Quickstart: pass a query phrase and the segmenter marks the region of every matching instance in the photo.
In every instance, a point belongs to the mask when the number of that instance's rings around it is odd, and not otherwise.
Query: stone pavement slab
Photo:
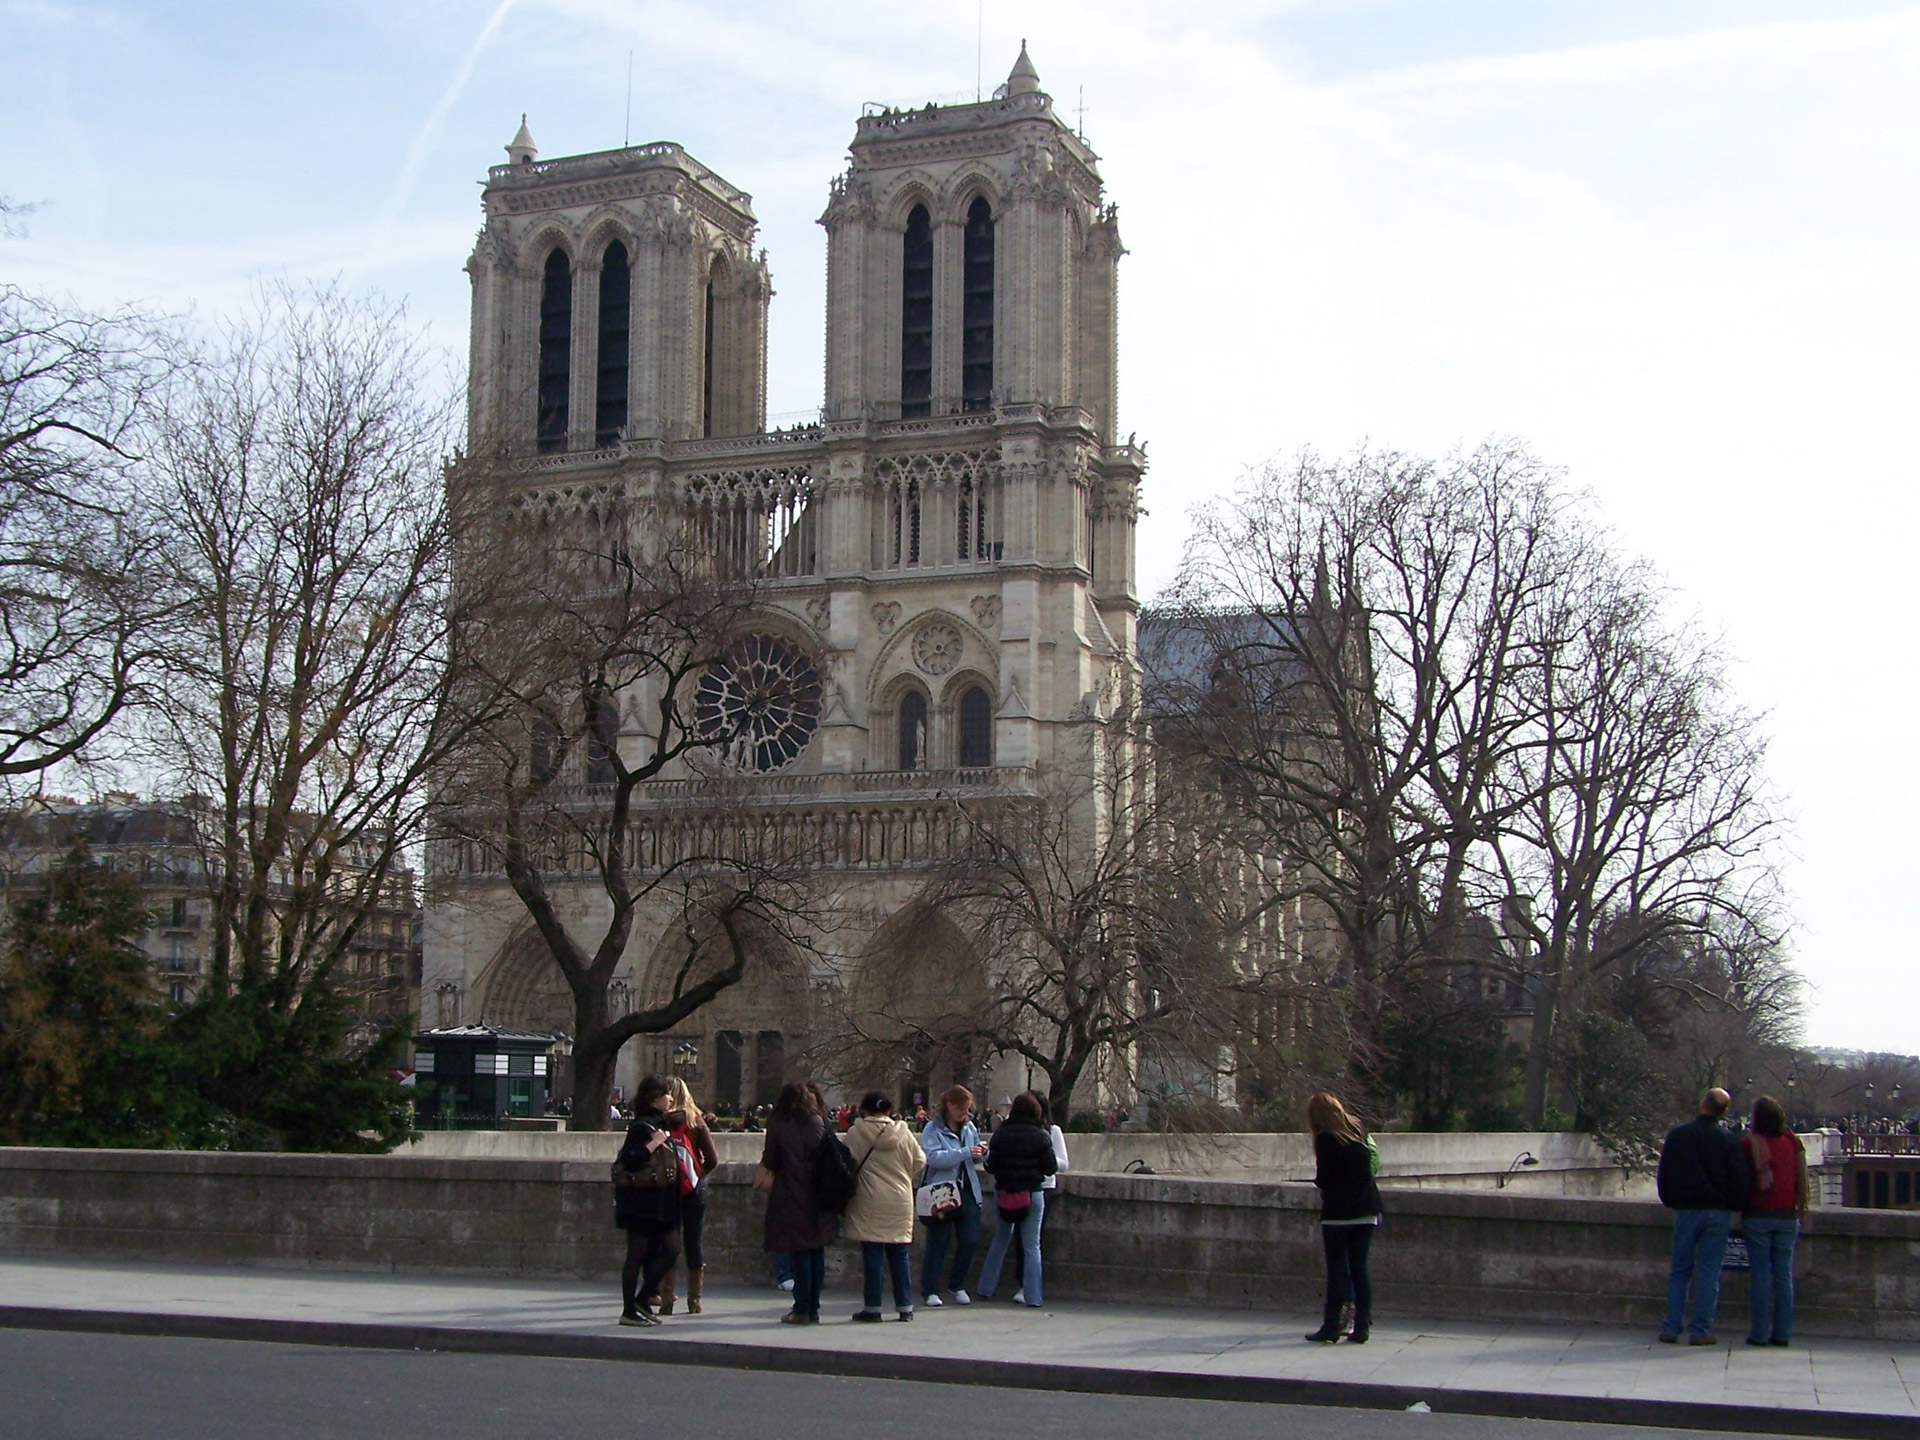
[[[830,1291],[819,1327],[779,1325],[787,1298],[771,1288],[711,1287],[704,1313],[643,1330],[617,1327],[617,1300],[605,1285],[585,1282],[0,1258],[0,1325],[212,1336],[350,1345],[639,1359],[1039,1388],[1400,1408],[1423,1403],[1437,1411],[1799,1434],[1920,1437],[1920,1346],[1818,1338],[1788,1350],[1746,1348],[1736,1326],[1715,1347],[1663,1346],[1651,1333],[1620,1328],[1377,1320],[1369,1345],[1310,1346],[1301,1339],[1316,1315],[1074,1303],[1030,1309],[1000,1301],[919,1311],[912,1324],[852,1325],[853,1296]]]

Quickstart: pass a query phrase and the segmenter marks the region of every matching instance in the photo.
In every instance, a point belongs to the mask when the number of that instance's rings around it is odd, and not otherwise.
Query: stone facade
[[[770,654],[785,640],[823,658],[819,710],[789,749],[740,757],[779,822],[831,837],[822,877],[846,922],[820,941],[830,974],[806,980],[751,976],[676,1033],[628,1046],[619,1077],[626,1086],[689,1040],[698,1048],[695,1087],[724,1106],[765,1100],[820,1021],[814,995],[819,984],[913,986],[917,976],[968,964],[968,939],[912,904],[926,866],[942,851],[947,796],[1028,793],[1041,768],[1073,760],[1075,729],[1135,667],[1134,527],[1145,452],[1117,430],[1116,272],[1122,244],[1090,148],[1055,114],[1024,51],[1006,85],[988,102],[863,114],[821,220],[829,235],[824,405],[816,422],[765,430],[765,320],[771,288],[749,198],[670,143],[541,162],[525,125],[485,185],[486,223],[474,252],[470,424],[474,453],[500,455],[517,478],[512,502],[559,526],[645,525],[650,505],[666,499],[749,553],[762,583]],[[428,917],[422,1023],[567,1028],[568,994],[504,879],[452,854]],[[984,1057],[904,1057],[910,1091],[985,1080]],[[660,988],[651,947],[661,927],[643,918],[614,996],[637,1002]],[[659,780],[642,797],[657,817],[675,805],[675,780]],[[647,745],[637,706],[626,706],[620,744]],[[605,901],[584,885],[570,899],[582,921]],[[1026,1083],[1012,1070],[991,1078],[995,1091]]]

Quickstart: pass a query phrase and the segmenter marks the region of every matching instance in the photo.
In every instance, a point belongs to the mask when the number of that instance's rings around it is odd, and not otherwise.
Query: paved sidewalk
[[[1788,1350],[1747,1348],[1731,1326],[1716,1348],[1664,1347],[1648,1332],[1620,1328],[1382,1321],[1366,1346],[1305,1344],[1301,1336],[1318,1321],[1313,1315],[1063,1303],[1036,1310],[995,1303],[920,1312],[912,1324],[852,1325],[857,1296],[830,1291],[819,1327],[781,1326],[785,1297],[770,1289],[715,1287],[701,1317],[674,1316],[657,1329],[620,1328],[612,1287],[576,1282],[0,1259],[0,1326],[176,1334],[349,1345],[637,1359],[1023,1387],[1396,1408],[1425,1404],[1437,1411],[1795,1434],[1920,1437],[1920,1345],[1814,1339]]]

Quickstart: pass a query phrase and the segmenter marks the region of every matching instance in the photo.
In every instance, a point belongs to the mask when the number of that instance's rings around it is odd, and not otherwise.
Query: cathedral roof
[[[1012,95],[1036,92],[1041,88],[1037,71],[1029,57],[1025,41],[1023,38],[1019,55],[1009,75],[1006,86],[1008,95]]]

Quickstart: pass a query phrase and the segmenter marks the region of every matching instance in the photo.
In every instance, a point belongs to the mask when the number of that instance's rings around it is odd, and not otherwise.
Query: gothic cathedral
[[[1072,755],[1067,734],[1135,665],[1134,531],[1144,452],[1116,433],[1118,228],[1089,147],[1055,113],[1024,48],[1005,85],[988,101],[863,114],[820,221],[829,233],[824,402],[816,421],[766,429],[766,322],[772,290],[750,198],[670,142],[542,161],[524,124],[484,187],[485,224],[471,258],[470,441],[510,457],[519,499],[563,524],[587,524],[611,496],[663,494],[746,521],[764,578],[765,632],[754,637],[756,664],[820,667],[817,705],[798,707],[735,757],[790,814],[797,805],[850,839],[821,875],[853,921],[823,940],[830,976],[752,975],[669,1035],[642,1037],[622,1053],[621,1086],[677,1053],[705,1102],[725,1109],[766,1101],[818,1031],[820,987],[878,982],[902,996],[978,966],[967,936],[914,906],[931,812],[950,794],[1018,793],[1038,770]],[[517,899],[499,876],[460,874],[436,888],[427,923],[421,1022],[568,1030],[568,995]],[[1025,1083],[963,1058],[923,1055],[914,1088],[942,1088],[956,1078],[1002,1091]],[[641,1004],[657,988],[649,927],[641,923],[614,997]]]

